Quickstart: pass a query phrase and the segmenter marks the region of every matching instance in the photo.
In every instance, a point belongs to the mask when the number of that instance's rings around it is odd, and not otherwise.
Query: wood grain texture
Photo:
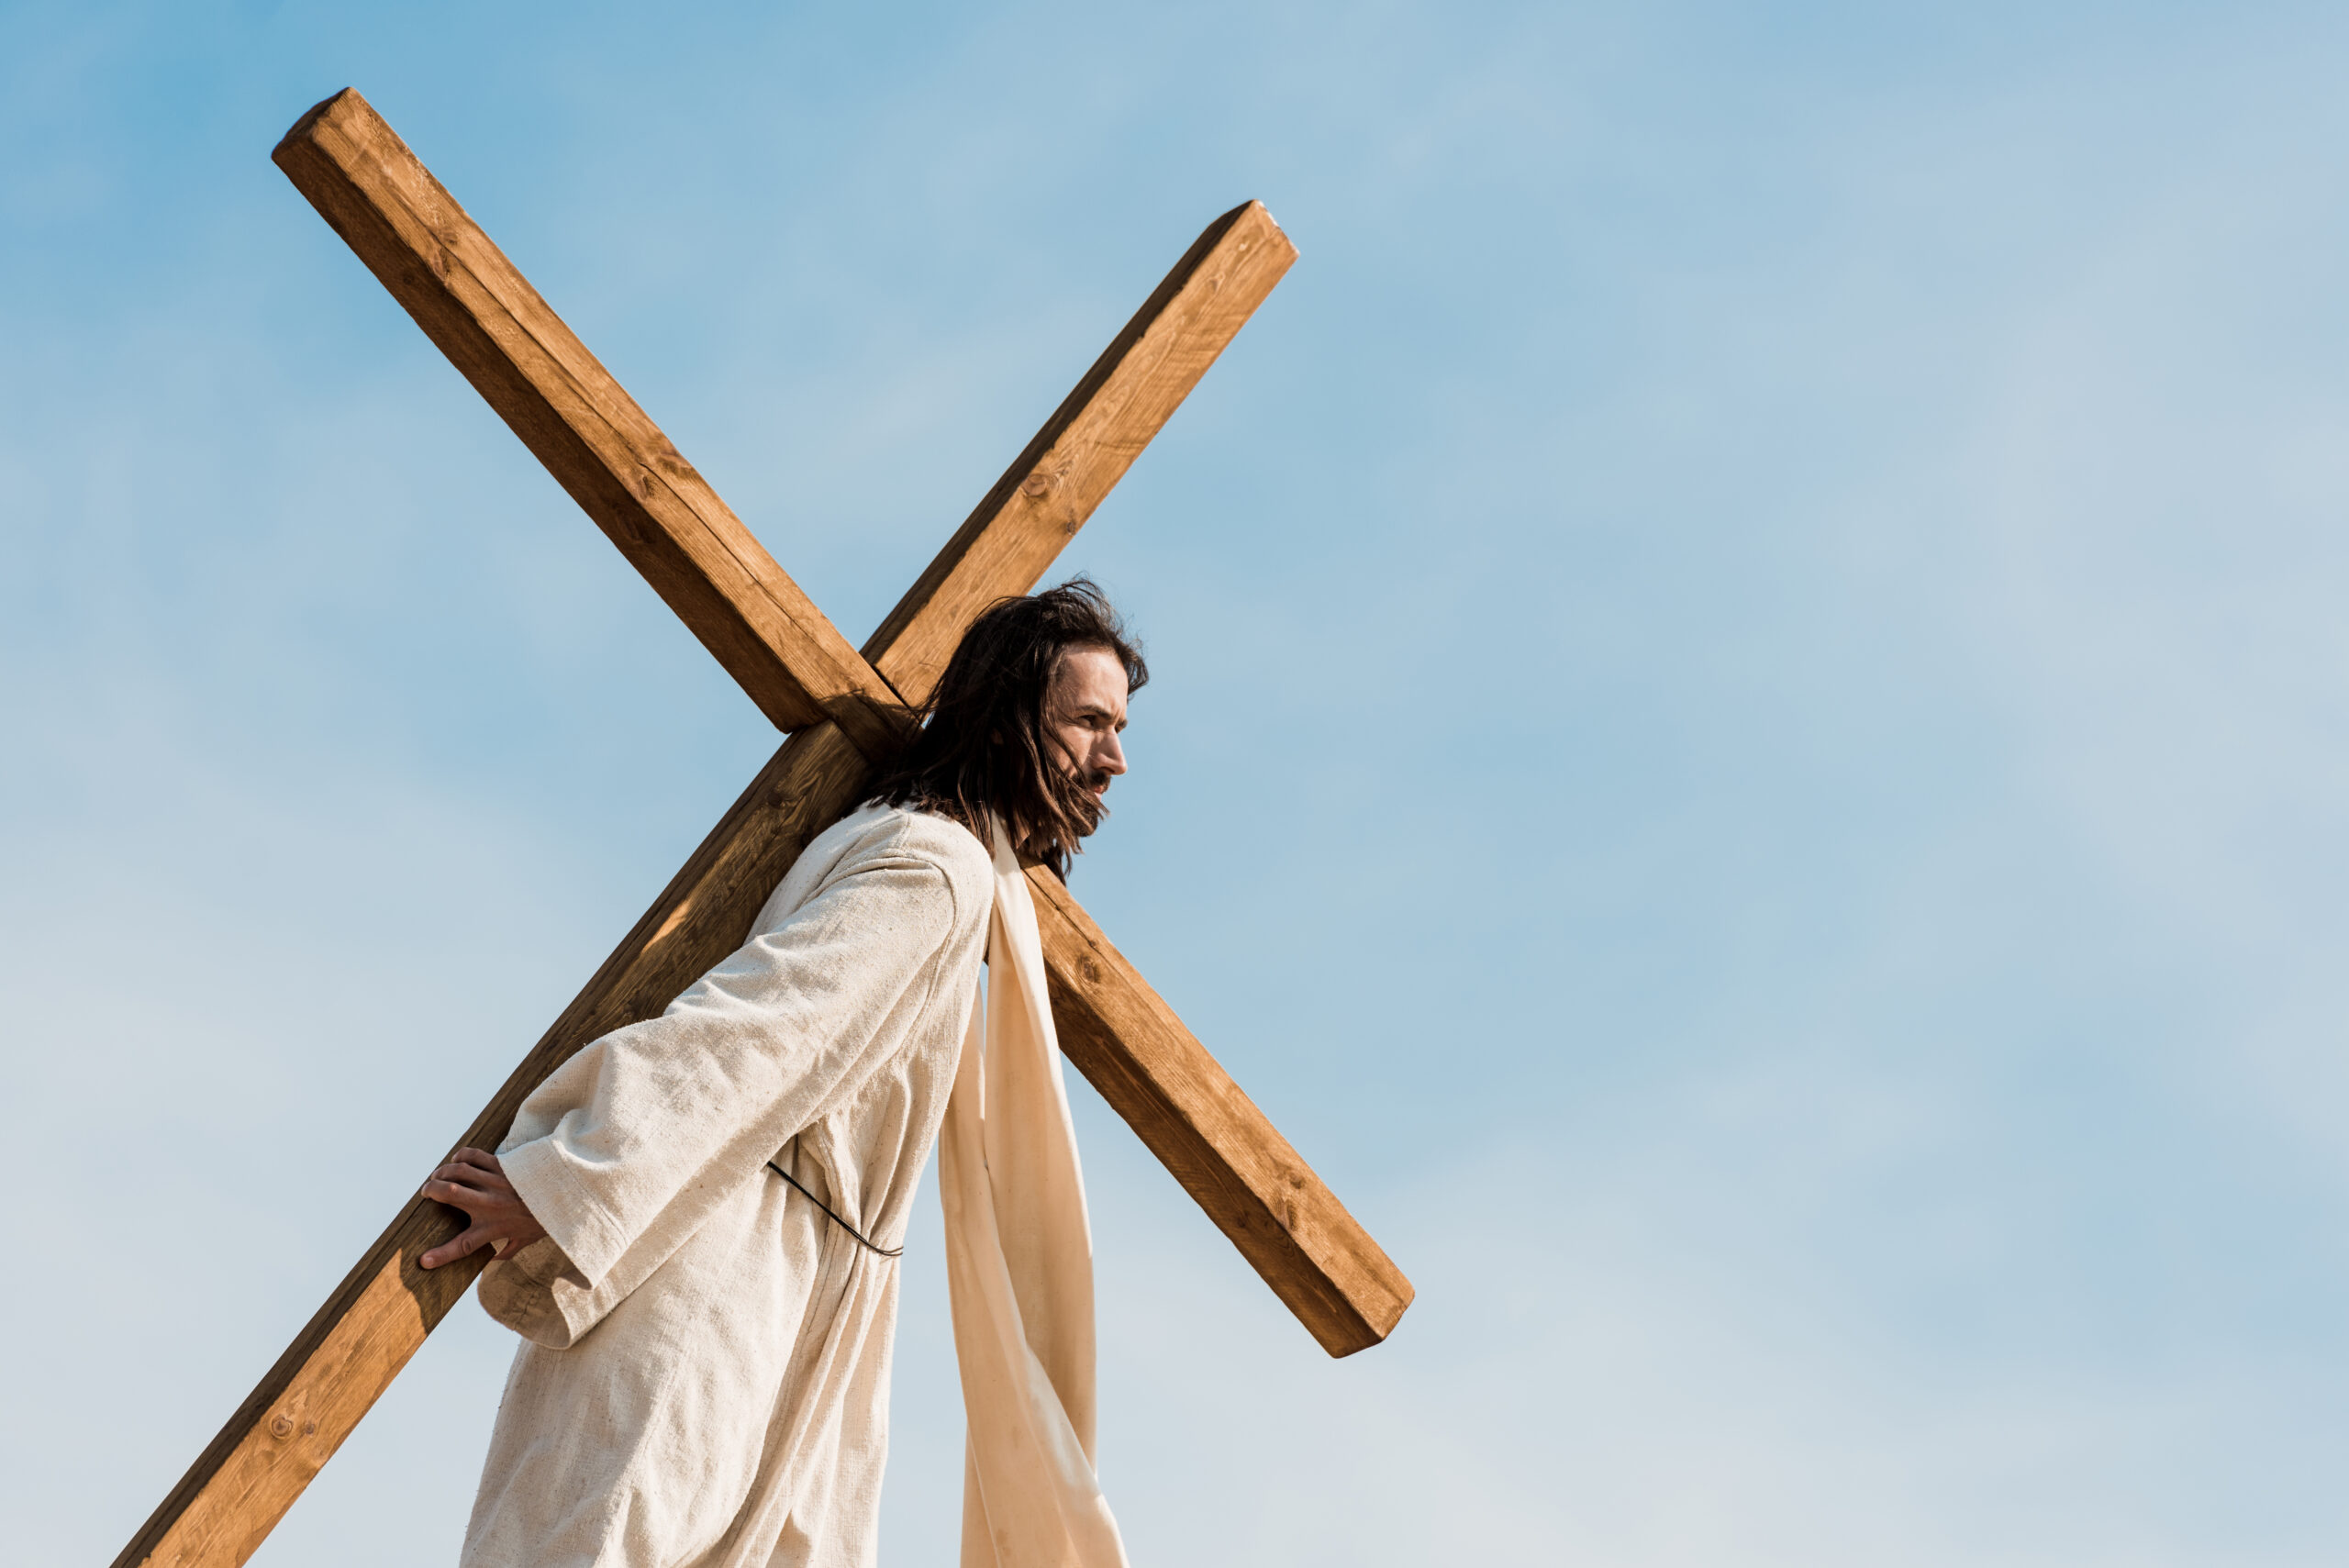
[[[1203,231],[869,639],[863,652],[899,692],[930,691],[969,621],[1001,593],[993,584],[1008,579],[1033,584],[1120,478],[1293,263],[1297,252],[1261,203],[1249,202],[1223,215]],[[952,639],[926,633],[921,619],[933,628],[955,628]]]
[[[1295,254],[1250,205],[1217,220],[1040,432],[1008,478],[1013,490],[1050,454],[1055,472],[1075,476],[1055,506],[1011,505],[1000,482],[945,550],[864,651],[879,665],[902,643],[930,652],[903,661],[898,691],[918,705],[973,617],[996,597],[1030,589],[1171,411],[1167,389],[1178,399],[1244,323],[1248,312],[1214,308],[1214,296],[1259,302]],[[427,1273],[415,1260],[461,1229],[453,1211],[417,1199],[404,1207],[117,1558],[115,1567],[233,1568],[250,1556],[479,1273],[480,1256]],[[855,801],[871,772],[866,754],[828,721],[794,733],[457,1142],[494,1148],[526,1095],[575,1051],[612,1029],[651,1016],[741,942],[757,911],[808,840]],[[487,395],[529,378],[495,365],[505,339],[444,323],[447,339],[413,303],[410,310],[454,360],[451,339],[475,359],[465,373]],[[356,95],[344,95],[306,116],[297,133]],[[1270,277],[1251,270],[1251,253],[1276,261]],[[518,296],[529,287],[507,266],[507,292]],[[417,164],[408,183],[440,190]],[[410,291],[430,307],[433,290],[421,284]],[[1182,325],[1170,335],[1158,328],[1169,317]],[[1096,408],[1116,399],[1117,417]]]
[[[733,513],[366,101],[349,89],[316,106],[292,128],[272,155],[282,170],[777,727],[791,730],[830,717],[871,757],[887,754],[904,724],[899,697],[782,570]]]
[[[1413,1300],[1414,1290],[1403,1273],[1046,868],[1029,871],[1046,962],[1051,1006],[1062,1051],[1167,1168],[1331,1356],[1342,1357],[1384,1340]]]

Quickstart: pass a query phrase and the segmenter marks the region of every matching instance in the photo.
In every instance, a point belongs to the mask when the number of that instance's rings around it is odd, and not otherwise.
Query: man
[[[1001,601],[973,624],[941,680],[920,734],[866,805],[811,841],[763,910],[745,945],[652,1018],[591,1042],[529,1095],[497,1154],[462,1149],[422,1189],[469,1215],[468,1229],[420,1260],[428,1269],[491,1247],[478,1294],[491,1315],[523,1336],[500,1408],[462,1558],[468,1568],[863,1564],[873,1562],[900,1252],[918,1178],[944,1116],[986,945],[998,866],[994,838],[1061,873],[1101,818],[1109,780],[1127,770],[1119,734],[1147,669],[1103,595],[1082,578],[1030,597]]]

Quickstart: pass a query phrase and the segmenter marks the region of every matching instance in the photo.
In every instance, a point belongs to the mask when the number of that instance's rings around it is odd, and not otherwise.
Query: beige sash
[[[1095,1329],[1089,1225],[1030,891],[1001,826],[993,827],[994,886],[985,998],[974,1006],[941,1138],[940,1180],[954,1333],[966,1407],[966,1462],[962,1568],[1127,1568],[1122,1543],[1095,1473]]]

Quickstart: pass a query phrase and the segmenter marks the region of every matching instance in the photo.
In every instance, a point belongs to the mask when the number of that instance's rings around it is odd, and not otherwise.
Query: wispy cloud
[[[0,14],[0,939],[21,1191],[0,1231],[45,1283],[9,1300],[6,1506],[21,1551],[59,1562],[112,1551],[774,744],[752,710],[262,159],[295,112],[347,80],[368,92],[850,633],[861,636],[1207,217],[1261,195],[1300,240],[1302,264],[1070,553],[1138,613],[1156,660],[1115,823],[1078,870],[1078,893],[1413,1274],[1422,1297],[1391,1345],[1329,1363],[1119,1125],[1084,1103],[1102,1266],[1108,1480],[1138,1559],[1354,1563],[2315,1563],[2342,1549],[2343,1059],[2349,477],[2338,20],[2296,7],[1776,13],[1697,6],[1378,6],[694,16],[656,30],[621,9],[402,14],[18,6]],[[462,1307],[256,1561],[405,1563],[453,1552],[501,1373],[498,1333]],[[933,1248],[909,1256],[888,1559],[951,1551],[960,1435]]]

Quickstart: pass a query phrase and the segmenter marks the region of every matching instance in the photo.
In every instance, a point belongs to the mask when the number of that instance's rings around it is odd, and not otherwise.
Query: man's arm
[[[444,1168],[435,1175],[463,1193],[428,1195],[474,1214],[474,1251],[529,1213],[534,1245],[507,1247],[483,1284],[490,1315],[537,1342],[561,1349],[592,1328],[787,1140],[882,1067],[913,1018],[898,1011],[913,987],[965,986],[976,973],[985,934],[987,860],[974,838],[940,823],[935,844],[913,846],[878,838],[843,854],[820,893],[707,973],[662,1014],[607,1034],[578,1051],[525,1100],[495,1157],[500,1182]],[[490,1212],[505,1188],[516,1195],[518,1209]],[[440,1266],[463,1255],[462,1237]]]

